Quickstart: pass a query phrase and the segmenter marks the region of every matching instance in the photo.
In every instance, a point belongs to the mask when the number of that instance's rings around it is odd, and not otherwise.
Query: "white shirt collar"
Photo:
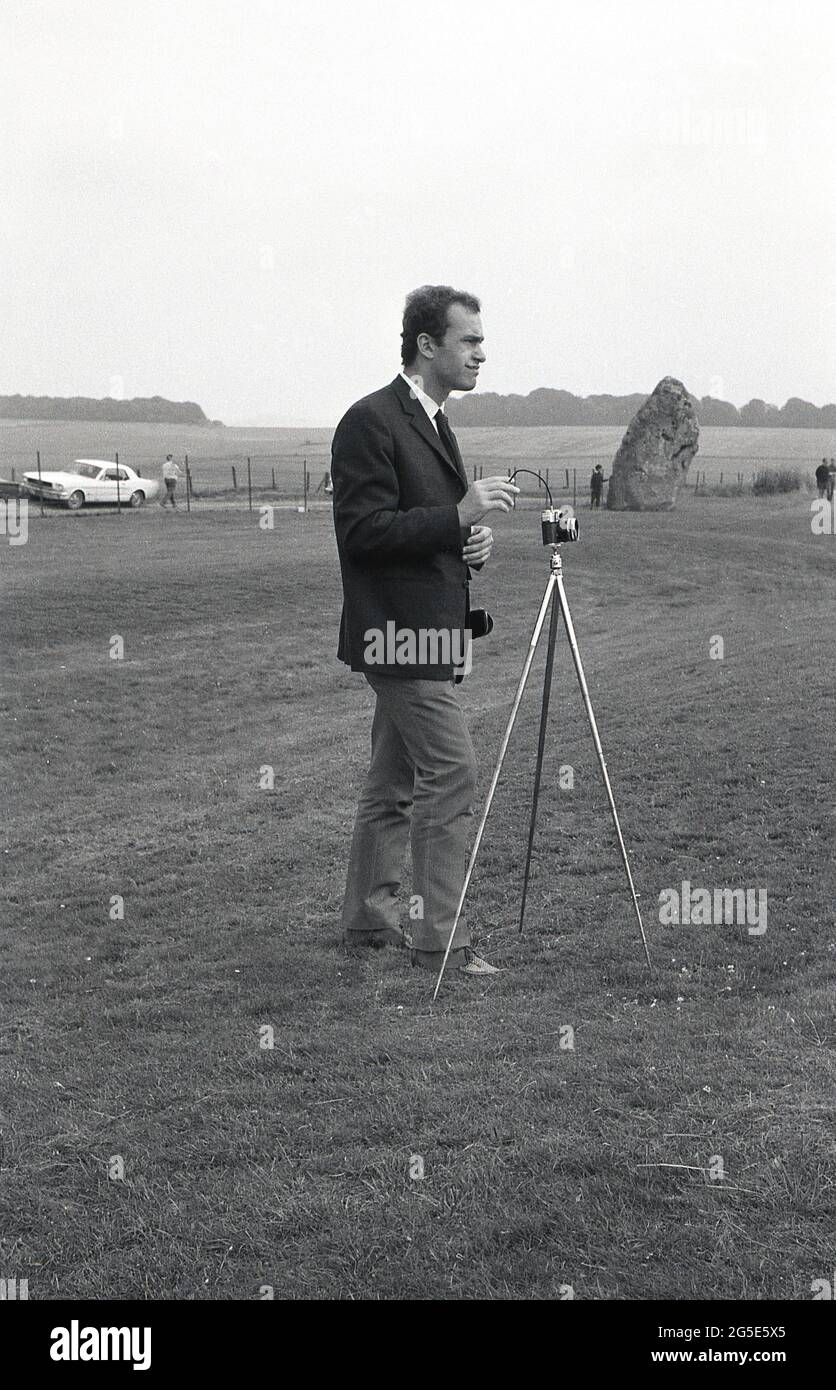
[[[408,385],[413,396],[421,405],[437,431],[435,417],[438,411],[444,408],[426,394],[416,380],[409,377],[402,369],[399,374]]]

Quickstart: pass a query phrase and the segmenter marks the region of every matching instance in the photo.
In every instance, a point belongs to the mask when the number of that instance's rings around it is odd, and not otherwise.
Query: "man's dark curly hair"
[[[452,304],[459,303],[471,313],[479,313],[481,309],[479,300],[474,296],[445,285],[425,285],[413,291],[407,296],[403,317],[401,358],[405,368],[413,362],[418,353],[417,338],[420,333],[427,333],[437,342],[442,340],[446,331],[448,310]]]

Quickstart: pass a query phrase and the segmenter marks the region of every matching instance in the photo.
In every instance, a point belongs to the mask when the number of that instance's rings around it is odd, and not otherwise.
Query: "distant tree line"
[[[158,396],[125,400],[110,398],[99,399],[82,397],[61,398],[48,396],[0,395],[0,418],[20,420],[56,420],[155,423],[194,425],[220,424],[220,421],[209,421],[200,406],[192,402],[173,402]]]
[[[619,396],[605,394],[580,397],[563,389],[538,388],[527,395],[486,393],[472,394],[448,403],[451,422],[460,426],[627,425],[650,393]],[[818,406],[799,398],[791,398],[780,408],[759,399],[753,399],[739,409],[732,403],[708,396],[699,399],[689,394],[701,426],[736,426],[822,428],[836,429],[836,404]]]

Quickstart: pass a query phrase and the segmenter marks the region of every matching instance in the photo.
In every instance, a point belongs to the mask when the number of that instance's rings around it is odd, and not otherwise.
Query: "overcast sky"
[[[5,0],[0,7],[0,244],[3,256],[0,394],[160,395],[195,401],[224,422],[333,424],[352,400],[389,380],[398,367],[400,316],[406,291],[425,282],[447,282],[481,296],[487,356],[480,389],[523,392],[549,385],[582,393],[650,390],[666,372],[681,377],[694,394],[782,402],[795,394],[819,404],[836,400],[836,13],[832,0],[700,0],[604,0],[394,4],[385,0]]]

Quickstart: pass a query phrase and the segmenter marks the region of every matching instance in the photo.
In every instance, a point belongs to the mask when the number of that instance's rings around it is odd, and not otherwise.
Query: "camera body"
[[[574,514],[571,507],[565,506],[560,508],[550,507],[545,509],[541,515],[543,545],[552,546],[578,540],[578,519]]]

